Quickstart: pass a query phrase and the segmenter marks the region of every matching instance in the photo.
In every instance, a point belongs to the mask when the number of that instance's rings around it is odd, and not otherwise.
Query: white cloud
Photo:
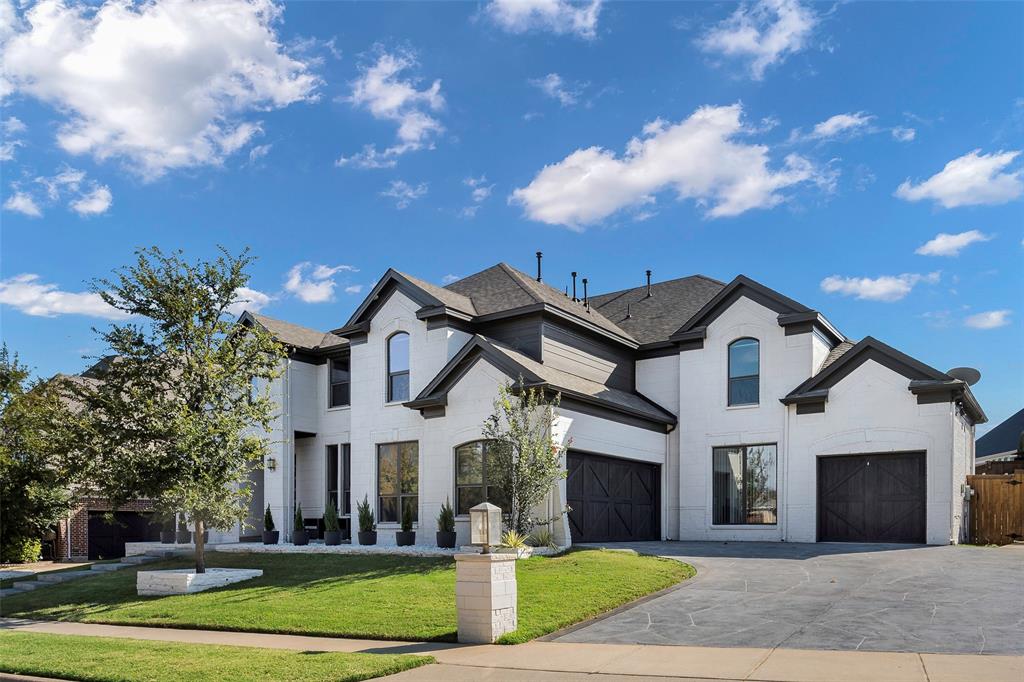
[[[354,295],[355,294],[360,294],[363,289],[363,285],[359,284],[351,285],[344,288],[345,293]]]
[[[748,59],[751,76],[756,80],[761,80],[767,68],[783,61],[788,55],[802,50],[818,21],[818,17],[811,8],[795,0],[760,0],[752,4],[743,4],[727,18],[709,30],[696,43],[703,51],[733,57]]]
[[[416,81],[402,78],[401,73],[418,66],[414,53],[407,51],[389,53],[378,47],[377,61],[371,65],[363,65],[359,78],[352,83],[352,95],[347,99],[353,106],[365,108],[377,119],[398,123],[396,143],[380,152],[374,145],[365,145],[361,152],[349,157],[340,157],[335,164],[339,166],[351,165],[358,168],[382,168],[395,166],[395,157],[409,152],[433,147],[432,138],[444,131],[444,126],[432,114],[442,109],[445,103],[439,79],[423,90],[417,89]]]
[[[26,126],[21,120],[11,115],[10,117],[3,121],[2,127],[4,135],[13,135],[28,130]]]
[[[235,298],[232,304],[228,306],[226,310],[228,314],[237,317],[247,310],[253,312],[258,312],[267,306],[273,299],[273,297],[263,292],[247,287],[239,287],[235,292]]]
[[[30,217],[41,217],[42,213],[41,209],[31,195],[22,191],[16,191],[10,195],[4,203],[3,208],[10,211],[18,212]]]
[[[250,165],[254,165],[261,159],[267,156],[272,148],[272,144],[255,145],[250,149],[248,157]]]
[[[290,269],[287,275],[284,286],[285,291],[294,295],[304,302],[311,303],[327,302],[333,300],[336,283],[332,277],[340,271],[357,272],[356,268],[346,265],[332,266],[318,265],[305,261],[297,264]]]
[[[820,284],[822,291],[829,293],[838,293],[843,295],[854,296],[858,299],[891,302],[899,301],[909,294],[918,283],[937,284],[940,278],[940,272],[926,274],[906,273],[894,276],[882,276],[875,278],[864,277],[860,278],[834,275],[826,278]]]
[[[462,276],[453,274],[448,274],[442,277],[442,284],[447,285],[459,280],[462,279]]]
[[[815,125],[811,133],[811,137],[817,139],[828,139],[837,137],[841,135],[854,135],[868,129],[874,117],[863,112],[847,113],[835,115],[826,120]]]
[[[972,315],[965,319],[964,324],[969,327],[984,330],[997,328],[1008,325],[1010,322],[1011,311],[1005,309],[982,312]]]
[[[309,71],[310,64],[289,56],[279,42],[275,28],[283,10],[269,0],[156,0],[139,4],[111,0],[96,8],[83,3],[67,4],[53,0],[43,0],[24,11],[24,21],[3,46],[4,72],[13,89],[52,105],[66,116],[57,133],[57,143],[71,154],[89,153],[98,159],[119,158],[145,179],[154,179],[172,169],[219,164],[261,130],[259,122],[246,119],[249,114],[314,99],[319,79]]]
[[[12,161],[15,157],[16,149],[25,145],[21,140],[14,139],[16,140],[6,140],[0,143],[0,161]]]
[[[918,248],[915,253],[920,255],[939,256],[958,256],[960,251],[972,243],[988,241],[993,238],[977,230],[970,230],[955,234],[941,233]]]
[[[0,161],[11,161],[15,158],[15,153],[18,147],[24,146],[24,142],[17,136],[27,129],[24,123],[16,117],[10,116],[0,124],[0,130],[3,134],[3,139],[0,143]],[[0,22],[4,18],[0,15]],[[1,5],[4,0],[0,0]]]
[[[1019,155],[1020,151],[1001,151],[991,154],[980,154],[980,148],[947,163],[943,170],[919,184],[912,183],[909,179],[900,185],[895,193],[896,197],[911,201],[931,199],[948,208],[971,205],[1002,204],[1020,197],[1024,191],[1024,183],[1021,178],[1023,171],[1019,169],[1011,172],[1003,172]]]
[[[98,215],[106,212],[112,204],[112,194],[108,186],[97,186],[77,199],[70,202],[69,207],[81,216]]]
[[[807,159],[795,154],[787,156],[782,167],[775,170],[769,168],[769,150],[765,145],[750,144],[736,139],[750,132],[742,123],[742,106],[738,104],[730,106],[704,106],[679,123],[671,124],[660,119],[643,126],[643,137],[630,140],[623,155],[598,147],[579,149],[560,161],[544,167],[526,187],[515,190],[509,200],[523,206],[528,218],[546,223],[562,225],[575,229],[597,222],[623,209],[655,203],[655,193],[672,188],[679,199],[695,199],[711,218],[739,215],[747,210],[772,207],[784,201],[781,190],[806,182],[815,182],[827,187],[835,175],[818,169]]]
[[[592,0],[588,2],[572,2],[568,0],[493,0],[486,8],[487,15],[500,27],[508,32],[517,34],[533,31],[549,31],[558,35],[570,34],[585,39],[595,39],[602,0]]]
[[[407,208],[411,202],[421,198],[426,195],[428,191],[428,187],[427,183],[421,183],[415,186],[410,185],[404,181],[400,180],[395,180],[390,183],[389,188],[381,192],[380,195],[394,199],[396,208],[401,209]]]
[[[538,88],[550,98],[558,100],[562,107],[567,107],[576,104],[585,86],[584,84],[576,83],[570,84],[566,83],[560,75],[556,73],[549,73],[543,78],[528,80],[531,85]]]
[[[56,284],[48,284],[40,281],[40,276],[36,274],[24,273],[0,281],[0,304],[6,304],[26,314],[34,316],[53,317],[63,314],[77,314],[108,319],[125,319],[128,315],[108,305],[97,292],[71,292],[61,291]]]
[[[905,142],[909,142],[914,140],[916,136],[916,131],[914,128],[899,126],[897,126],[891,129],[892,137],[898,141]]]
[[[487,184],[487,177],[482,175],[478,178],[469,177],[464,179],[462,183],[472,189],[471,194],[472,204],[463,208],[461,212],[462,216],[466,218],[474,218],[479,209],[481,204],[490,197],[493,191],[495,184]]]

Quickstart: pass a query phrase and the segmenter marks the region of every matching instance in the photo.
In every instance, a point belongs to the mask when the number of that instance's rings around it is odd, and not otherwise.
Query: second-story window
[[[401,331],[391,336],[387,342],[387,402],[397,402],[409,400],[409,334]]]
[[[349,359],[331,359],[329,365],[330,382],[329,405],[332,408],[346,406],[350,405],[350,368]]]
[[[759,341],[752,338],[742,338],[732,342],[728,348],[728,406],[749,405],[755,405],[759,403]]]

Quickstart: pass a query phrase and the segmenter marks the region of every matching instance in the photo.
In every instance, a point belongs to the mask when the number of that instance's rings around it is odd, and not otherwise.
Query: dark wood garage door
[[[822,541],[863,542],[924,543],[926,535],[926,458],[923,452],[889,454],[869,454],[818,458],[818,539]]]
[[[102,511],[90,511],[88,522],[88,556],[90,560],[118,558],[125,556],[125,542],[159,541],[160,525],[152,522],[152,514],[135,512],[115,512],[113,521],[107,521]]]
[[[653,540],[659,539],[659,527],[660,473],[657,465],[570,451],[568,455],[567,502],[571,509],[569,517],[571,535],[574,542],[603,542]]]

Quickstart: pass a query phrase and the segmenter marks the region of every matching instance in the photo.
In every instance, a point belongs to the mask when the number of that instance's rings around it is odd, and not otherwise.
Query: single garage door
[[[152,515],[148,513],[130,512],[115,512],[113,521],[108,521],[103,511],[90,511],[88,522],[88,556],[90,560],[118,558],[125,556],[125,542],[159,541],[160,525],[152,522]]]
[[[605,542],[651,540],[659,540],[660,477],[658,465],[570,451],[567,458],[568,472],[566,486],[571,536],[574,542]]]
[[[818,541],[913,543],[924,543],[926,536],[926,458],[923,452],[889,454],[867,454],[848,456],[822,457],[818,459]]]

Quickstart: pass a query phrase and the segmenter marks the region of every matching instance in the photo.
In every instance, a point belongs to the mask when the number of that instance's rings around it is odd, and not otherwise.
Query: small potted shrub
[[[442,506],[437,520],[438,526],[438,530],[436,534],[436,543],[439,548],[454,548],[457,540],[455,529],[455,521],[454,512],[448,500],[447,500]]]
[[[357,505],[358,520],[359,524],[358,541],[360,545],[375,545],[377,540],[377,534],[375,528],[375,520],[373,512],[370,508],[367,497],[364,495],[364,500]]]
[[[323,516],[325,529],[324,538],[325,544],[331,546],[340,545],[342,537],[337,511],[334,505],[330,504],[325,508],[324,517]]]
[[[192,540],[192,534],[188,529],[185,521],[184,516],[180,516],[178,522],[178,527],[175,540],[179,544],[190,544]]]
[[[305,529],[304,520],[302,512],[301,504],[297,504],[295,511],[294,517],[292,539],[293,545],[302,546],[308,545],[309,536]]]
[[[403,507],[401,523],[401,531],[396,533],[396,544],[399,546],[411,546],[415,544],[416,534],[412,529],[413,524],[412,515],[412,510],[410,505],[405,504]]]
[[[162,517],[162,524],[160,534],[160,542],[163,544],[174,544],[176,540],[175,523],[174,514],[167,514]]]
[[[279,539],[279,531],[275,530],[274,520],[272,514],[269,503],[266,508],[264,519],[264,529],[262,536],[263,544],[268,545],[274,545],[278,543]]]

